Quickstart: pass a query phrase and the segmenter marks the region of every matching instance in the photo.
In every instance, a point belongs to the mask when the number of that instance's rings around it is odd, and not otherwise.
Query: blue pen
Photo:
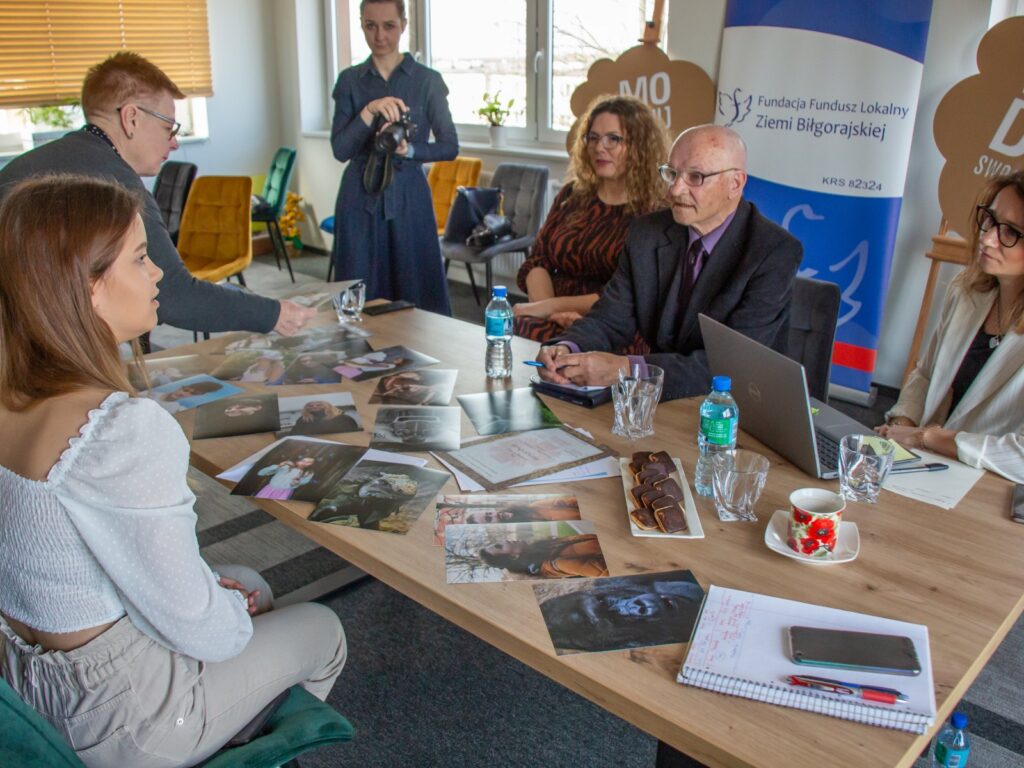
[[[942,471],[948,469],[949,465],[942,463],[933,462],[918,466],[895,468],[891,469],[891,474],[901,473],[926,472],[931,472]]]
[[[540,368],[545,367],[544,364],[534,360],[524,360],[523,363],[529,366]]]

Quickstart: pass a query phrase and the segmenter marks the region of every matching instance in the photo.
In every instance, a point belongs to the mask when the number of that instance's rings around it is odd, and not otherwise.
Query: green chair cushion
[[[50,724],[33,709],[23,702],[5,680],[0,680],[0,731],[0,766],[35,766],[39,768],[84,768],[84,764]]]
[[[354,735],[354,729],[347,720],[330,706],[324,703],[297,685],[292,688],[289,696],[273,715],[268,724],[269,733],[239,747],[220,751],[203,764],[203,768],[275,768],[295,758],[304,752],[329,744],[351,740]]]

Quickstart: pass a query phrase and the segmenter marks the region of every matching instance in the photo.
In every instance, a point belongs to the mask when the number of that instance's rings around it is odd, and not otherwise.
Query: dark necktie
[[[692,294],[694,285],[703,265],[706,255],[702,241],[699,237],[690,246],[687,251],[680,296],[680,311],[685,312]]]

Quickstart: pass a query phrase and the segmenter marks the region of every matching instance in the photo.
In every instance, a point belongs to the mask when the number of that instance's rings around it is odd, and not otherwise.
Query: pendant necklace
[[[993,350],[999,346],[1002,338],[1002,332],[1001,309],[998,295],[996,301],[997,329],[997,333],[992,336],[989,341],[989,347]]]

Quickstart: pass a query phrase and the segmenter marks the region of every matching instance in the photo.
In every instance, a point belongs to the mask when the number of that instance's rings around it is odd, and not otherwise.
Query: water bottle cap
[[[505,298],[507,295],[507,288],[504,286],[493,286],[493,297],[498,298]]]
[[[731,390],[731,378],[728,376],[714,376],[712,380],[712,390],[718,392],[723,392]]]
[[[951,722],[954,728],[960,730],[965,729],[968,723],[968,718],[964,713],[958,712],[954,712],[951,719]]]

